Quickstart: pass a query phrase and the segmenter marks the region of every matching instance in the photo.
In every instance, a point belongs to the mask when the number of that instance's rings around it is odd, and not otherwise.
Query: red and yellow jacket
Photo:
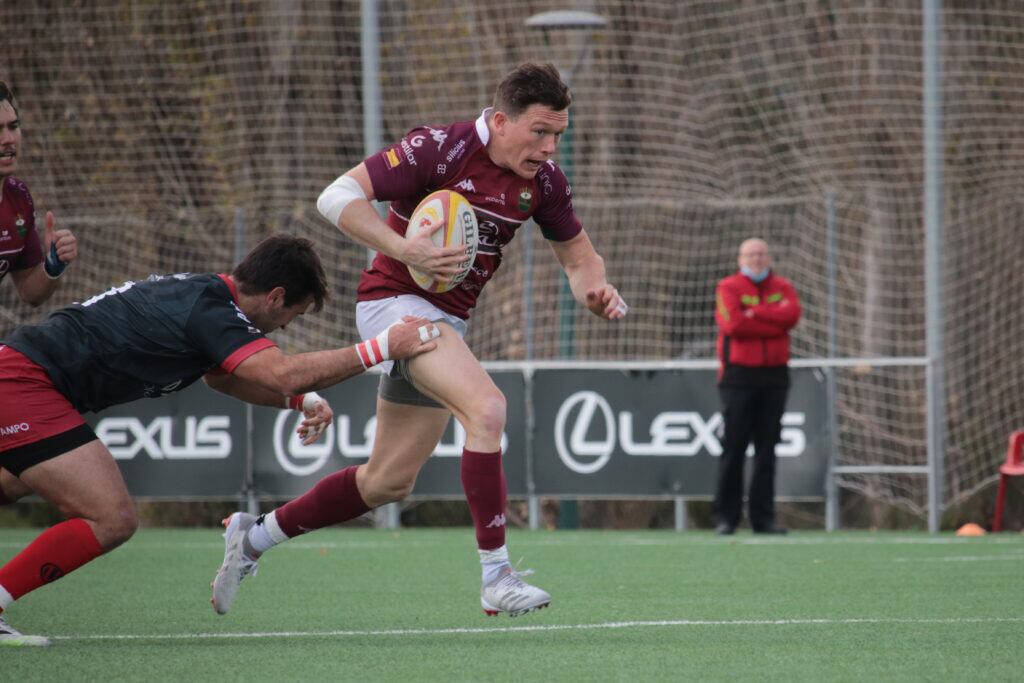
[[[801,306],[795,289],[787,279],[770,272],[767,278],[758,284],[740,272],[719,281],[716,290],[716,320],[719,330],[717,349],[720,364],[719,375],[720,379],[728,366],[759,367],[786,366],[790,356],[789,332],[797,323],[801,314]]]

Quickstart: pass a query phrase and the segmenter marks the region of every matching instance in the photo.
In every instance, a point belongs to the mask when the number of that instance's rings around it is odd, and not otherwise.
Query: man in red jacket
[[[755,464],[748,496],[749,519],[754,533],[784,534],[787,530],[776,522],[774,514],[775,447],[778,442],[788,390],[789,331],[800,320],[801,308],[796,291],[788,280],[772,272],[768,245],[762,239],[745,240],[740,246],[738,262],[740,271],[719,281],[716,290],[716,321],[718,326],[719,388],[723,405],[724,439],[714,506],[717,521],[716,534],[725,535],[733,534],[742,517],[743,473],[745,453],[753,440]]]

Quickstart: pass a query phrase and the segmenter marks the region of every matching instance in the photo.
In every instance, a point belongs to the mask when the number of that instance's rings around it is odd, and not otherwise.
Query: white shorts
[[[444,322],[449,324],[461,337],[465,336],[468,326],[466,321],[440,309],[428,301],[416,295],[405,294],[383,299],[358,302],[356,308],[356,320],[359,334],[362,339],[371,339],[393,323],[400,320],[404,316],[415,316],[424,318],[432,322]],[[418,391],[410,381],[403,363],[399,362],[397,368],[395,361],[384,361],[378,365],[383,375],[380,390],[381,397],[392,402],[433,407],[442,407],[438,403]]]

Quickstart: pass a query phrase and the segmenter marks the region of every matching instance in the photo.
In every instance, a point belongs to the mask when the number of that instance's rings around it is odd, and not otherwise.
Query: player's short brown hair
[[[314,311],[320,311],[327,296],[326,277],[319,258],[315,252],[311,241],[285,233],[278,233],[263,240],[233,269],[232,276],[236,281],[241,292],[248,295],[266,293],[279,286],[285,289],[285,306],[293,306],[312,296],[314,300]]]
[[[13,93],[6,83],[0,80],[0,103],[5,101],[9,102],[14,110],[16,115],[18,114],[17,106],[14,99]]]
[[[493,103],[495,109],[503,112],[513,120],[534,104],[539,104],[561,112],[570,106],[572,99],[569,87],[563,82],[557,69],[551,64],[539,64],[528,62],[519,65],[506,75],[497,88]]]

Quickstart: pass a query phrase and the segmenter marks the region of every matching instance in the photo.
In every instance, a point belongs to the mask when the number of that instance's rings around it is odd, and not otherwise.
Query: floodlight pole
[[[378,5],[378,0],[361,0],[361,47],[363,130],[364,158],[376,153],[383,147],[381,94],[380,79],[380,51]],[[389,503],[374,510],[373,515],[375,527],[392,529],[400,527],[400,503]],[[367,248],[366,255],[367,265],[371,264],[376,252]],[[386,215],[384,204],[377,201],[376,208],[382,218]]]
[[[525,22],[525,27],[543,30],[546,43],[550,46],[551,42],[548,38],[548,30],[595,31],[607,25],[607,19],[595,13],[582,11],[551,11],[532,15]],[[576,305],[567,276],[562,275],[560,289],[559,345],[561,358],[568,359],[575,355],[573,319]],[[561,139],[561,167],[571,187],[573,178],[573,147],[572,114],[570,110],[567,128]],[[559,515],[559,528],[575,528],[579,526],[577,501],[561,500]],[[577,72],[583,65],[590,50],[590,40],[584,40],[574,62],[563,76],[564,83],[570,87]],[[529,490],[528,511],[531,529],[539,528],[539,500],[533,492],[532,476],[528,484]],[[529,268],[525,273],[524,281],[532,280],[532,252],[528,252],[526,264]],[[532,319],[526,325],[527,334],[532,334]],[[532,316],[532,302],[528,302],[528,313]],[[532,340],[527,340],[527,348],[532,349]]]
[[[942,0],[922,0],[923,22],[922,58],[923,66],[924,223],[925,227],[926,346],[928,501],[928,529],[933,534],[940,530],[946,446],[946,415],[942,252],[944,232],[944,171],[942,101]]]

